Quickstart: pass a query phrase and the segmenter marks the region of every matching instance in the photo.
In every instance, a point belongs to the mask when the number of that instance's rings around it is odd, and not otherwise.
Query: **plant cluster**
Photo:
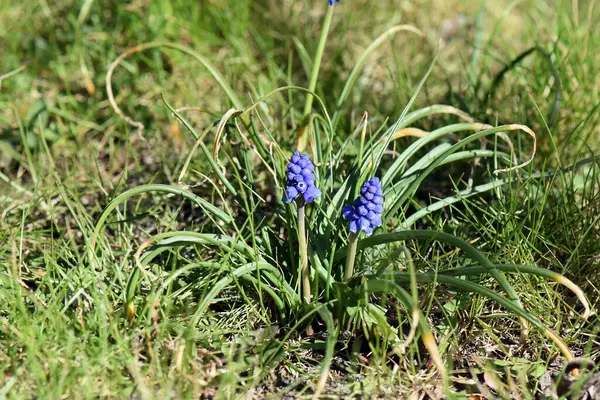
[[[381,125],[374,133],[366,114],[354,132],[341,139],[336,136],[350,93],[365,62],[378,46],[394,33],[404,31],[420,34],[415,28],[395,27],[386,32],[367,49],[351,72],[332,114],[316,91],[319,69],[334,10],[328,7],[308,87],[288,86],[274,90],[246,108],[214,66],[206,58],[178,44],[154,43],[138,47],[127,55],[150,48],[165,46],[190,54],[210,71],[234,106],[218,123],[215,150],[211,153],[192,124],[163,97],[166,107],[188,130],[197,142],[187,158],[176,185],[151,184],[135,187],[114,198],[101,215],[89,243],[89,261],[94,268],[102,268],[97,247],[109,215],[127,200],[142,193],[161,192],[179,195],[200,207],[212,221],[206,232],[171,231],[154,235],[139,249],[124,297],[128,318],[133,321],[143,319],[138,307],[141,281],[151,287],[146,304],[147,321],[151,321],[162,296],[175,280],[193,271],[202,271],[203,293],[183,335],[188,335],[209,317],[207,311],[223,291],[235,285],[249,284],[264,305],[263,294],[271,298],[266,306],[276,308],[289,336],[296,331],[309,330],[316,315],[327,328],[327,342],[317,393],[323,388],[338,338],[342,332],[362,327],[365,335],[376,336],[394,353],[401,353],[414,338],[420,337],[447,385],[446,364],[436,344],[432,330],[421,308],[418,291],[418,284],[438,283],[459,291],[478,294],[496,302],[518,318],[525,339],[530,325],[544,332],[568,360],[572,357],[569,347],[539,317],[527,311],[506,274],[533,274],[561,283],[574,292],[584,305],[584,319],[590,312],[586,298],[578,287],[562,275],[536,266],[494,263],[470,243],[444,232],[411,229],[417,221],[441,209],[512,184],[520,179],[540,179],[562,174],[565,170],[540,173],[523,172],[535,154],[536,136],[527,126],[516,124],[493,126],[475,122],[468,114],[451,106],[437,104],[411,111],[413,103],[436,62],[435,58],[404,110],[394,123]],[[438,169],[454,162],[493,160],[496,167],[489,181],[457,190],[455,194],[422,207],[415,201],[415,194],[425,179]],[[297,131],[298,150],[292,152],[279,146],[259,117],[259,106],[279,92],[303,92],[306,97],[303,119]],[[415,269],[405,241],[439,242],[461,250],[470,263],[466,266],[424,271]],[[189,162],[199,149],[212,169],[206,176],[216,201],[209,201],[189,190],[184,184]],[[453,115],[461,120],[418,136],[410,146],[389,156],[390,146],[400,137],[411,136],[414,123],[436,115]],[[257,211],[265,204],[253,185],[257,165],[263,166],[279,190],[272,217],[257,218]],[[243,166],[228,174],[218,151],[223,133],[236,138],[243,147],[234,163]],[[388,321],[384,301],[390,295],[403,307],[412,328],[408,338]],[[154,281],[144,273],[166,253],[178,259],[178,267],[166,280]],[[531,155],[519,164],[509,133],[522,131],[533,139]],[[405,268],[374,267],[381,259],[384,244],[401,250],[394,260]],[[178,251],[184,246],[213,249],[211,260],[190,260]],[[484,285],[479,278],[482,274],[491,276],[502,291]],[[492,150],[478,144],[488,137],[494,138],[496,145]],[[282,225],[286,227],[284,236],[276,228]],[[111,65],[111,74],[123,57]],[[312,108],[316,99],[319,111]]]

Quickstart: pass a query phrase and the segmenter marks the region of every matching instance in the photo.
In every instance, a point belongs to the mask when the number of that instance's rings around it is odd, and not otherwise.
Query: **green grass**
[[[543,374],[560,372],[565,356],[544,333],[542,325],[557,333],[575,356],[600,360],[597,315],[582,320],[583,305],[570,289],[552,282],[560,273],[581,287],[593,311],[599,307],[600,181],[596,163],[600,94],[597,78],[600,67],[600,3],[572,1],[544,2],[344,1],[336,6],[316,85],[311,117],[306,118],[304,88],[308,87],[327,1],[131,2],[0,2],[0,331],[0,398],[176,398],[311,395],[322,385],[322,396],[395,396],[479,393],[490,396],[531,398],[543,391]],[[305,132],[324,196],[307,209],[314,305],[301,304],[295,207],[281,204],[285,161],[297,146],[299,129],[309,123],[314,130]],[[383,178],[387,201],[384,227],[359,245],[355,279],[341,284],[349,232],[338,212],[374,170]],[[491,127],[522,123],[536,133],[537,153],[530,165],[499,175],[492,171],[513,166],[507,141],[477,127],[456,109]],[[130,47],[152,42],[173,42],[181,48],[157,46],[127,56],[115,67],[110,84],[122,116],[115,112],[106,91],[108,67]],[[498,130],[507,133],[519,162],[530,159],[532,138],[508,126]],[[401,114],[412,120],[401,127],[436,133],[421,139],[409,135],[391,140]],[[431,329],[449,377],[447,383],[431,358],[427,332]],[[244,110],[266,96],[251,112],[222,119],[230,108]],[[530,334],[522,345],[519,316],[529,321]],[[381,44],[359,63],[367,47],[388,31]],[[411,24],[423,34],[394,28],[401,24]],[[482,265],[493,274],[469,273]],[[426,107],[445,103],[455,108]],[[121,116],[140,122],[135,127]]]

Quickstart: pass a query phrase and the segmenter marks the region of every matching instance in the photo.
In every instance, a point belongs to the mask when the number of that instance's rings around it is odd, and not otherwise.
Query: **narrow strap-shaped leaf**
[[[356,289],[359,293],[362,291],[369,293],[389,293],[395,295],[405,306],[408,310],[415,311],[418,316],[418,323],[422,334],[421,338],[430,355],[442,377],[444,381],[445,388],[448,389],[448,375],[442,358],[428,323],[426,319],[408,292],[394,281],[390,280],[384,280],[370,279]]]
[[[515,177],[508,177],[503,179],[499,179],[458,192],[456,195],[447,197],[419,210],[402,222],[396,231],[401,231],[409,228],[418,220],[434,212],[452,204],[463,201],[467,198],[476,195],[481,194],[502,186],[517,182],[519,178]],[[584,165],[600,161],[600,156],[595,156],[584,159],[568,167],[561,169],[544,172],[539,172],[520,178],[521,180],[534,179],[542,179],[551,178],[561,174],[570,172]],[[456,156],[461,153],[456,153],[452,156]]]
[[[561,351],[567,360],[573,359],[573,356],[568,347],[560,337],[550,329],[543,324],[538,318],[525,310],[519,305],[497,293],[485,287],[470,281],[442,274],[418,273],[416,275],[418,282],[437,282],[447,284],[455,288],[480,294],[496,302],[515,314],[519,317],[527,321],[539,329],[543,330],[546,334],[556,345]],[[408,275],[398,276],[391,274],[388,277],[400,283],[407,282],[410,278]]]
[[[232,195],[237,195],[237,191],[229,181],[221,169],[213,158],[211,154],[208,149],[204,143],[200,141],[198,144],[206,160],[219,179],[225,186],[229,190]],[[200,138],[200,136],[188,121],[169,104],[162,92],[162,98],[164,103],[169,110],[174,114],[177,119],[181,121],[186,128],[190,131],[196,140]]]
[[[398,32],[405,31],[414,33],[420,36],[424,36],[423,32],[411,25],[398,25],[390,28],[383,33],[376,39],[372,42],[359,58],[348,77],[345,85],[338,99],[336,110],[333,117],[333,125],[336,126],[341,114],[342,108],[348,98],[362,68],[368,59],[378,47],[382,44],[389,38],[393,37],[394,34]]]
[[[566,287],[574,293],[583,305],[584,311],[581,315],[582,319],[587,319],[591,313],[591,308],[587,299],[582,289],[577,285],[563,275],[548,269],[533,266],[516,264],[496,264],[496,269],[503,271],[517,273],[525,273],[548,278]],[[439,271],[439,274],[442,274],[452,276],[463,276],[476,275],[487,272],[488,268],[476,265],[474,266],[462,267]]]
[[[216,298],[219,293],[226,288],[233,282],[234,278],[239,278],[246,274],[251,273],[257,270],[265,270],[276,274],[280,274],[278,270],[270,264],[262,262],[255,263],[249,263],[231,271],[229,275],[221,279],[213,285],[212,289],[207,293],[198,306],[191,319],[189,325],[189,329],[193,330],[194,329],[212,301]]]
[[[436,140],[451,134],[464,131],[480,131],[484,125],[477,123],[461,123],[457,124],[452,124],[432,131],[428,133],[414,142],[404,150],[400,156],[393,163],[382,177],[382,185],[387,187],[401,171],[403,167],[407,164],[409,159],[415,155],[421,149],[426,145]]]
[[[162,184],[148,184],[138,186],[128,190],[118,196],[109,203],[99,218],[92,234],[88,248],[88,255],[90,259],[90,263],[93,264],[97,241],[108,217],[113,210],[120,204],[132,197],[142,193],[159,192],[169,193],[179,195],[197,204],[214,217],[226,223],[231,222],[231,216],[200,197],[184,189],[170,185]]]
[[[442,241],[453,245],[463,250],[467,256],[487,268],[487,270],[506,292],[509,297],[517,306],[521,307],[521,303],[517,294],[513,287],[508,281],[503,273],[497,269],[493,263],[482,253],[473,246],[458,237],[442,232],[423,230],[409,230],[371,236],[358,242],[358,248],[362,249],[375,246],[381,244],[407,240],[413,239],[422,240],[433,240]],[[345,257],[345,253],[341,253],[346,249],[342,249],[336,255],[336,260],[340,260]],[[523,332],[526,333],[527,327],[523,321]]]
[[[332,313],[325,307],[318,308],[318,312],[325,324],[327,330],[326,349],[324,358],[321,364],[319,381],[317,383],[313,398],[317,400],[325,386],[334,354],[335,346],[337,339],[337,329],[336,329]]]
[[[529,133],[530,129],[522,125],[518,125],[512,124],[488,129],[475,133],[466,138],[462,139],[447,150],[425,168],[409,186],[402,195],[394,199],[394,200],[385,213],[383,219],[386,221],[395,214],[414,190],[416,190],[423,180],[448,157],[459,150],[463,147],[472,142],[486,136],[499,133],[506,131],[519,130],[523,129],[525,132]],[[526,163],[516,166],[519,167],[526,165]]]

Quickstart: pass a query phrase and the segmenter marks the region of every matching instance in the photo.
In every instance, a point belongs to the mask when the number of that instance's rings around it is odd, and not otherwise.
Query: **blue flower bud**
[[[294,173],[295,174],[300,174],[302,169],[298,164],[294,164],[290,163],[289,165],[288,163],[288,169],[289,171]]]
[[[321,196],[321,192],[317,187],[313,185],[309,185],[305,192],[303,193],[303,197],[306,203],[310,203],[314,201],[317,198]]]
[[[348,205],[344,206],[342,210],[342,214],[345,219],[349,221],[353,221],[354,219],[354,208],[351,206]]]
[[[288,187],[287,187],[283,197],[283,202],[287,204],[287,203],[291,203],[298,195],[298,192],[296,188],[292,186]]]
[[[311,161],[307,158],[309,157],[301,157],[299,161],[298,160],[297,165],[301,167],[301,168],[305,168],[310,162]],[[305,156],[304,154],[303,156]]]

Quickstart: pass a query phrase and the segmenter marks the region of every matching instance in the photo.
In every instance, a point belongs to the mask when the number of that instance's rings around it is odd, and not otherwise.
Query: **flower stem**
[[[324,52],[325,46],[333,15],[334,6],[328,6],[327,11],[322,29],[320,38],[314,60],[308,89],[312,92],[314,92],[316,87],[322,58]],[[310,113],[312,108],[313,98],[312,94],[307,94],[305,102],[303,117],[306,119]]]
[[[354,267],[357,249],[358,239],[358,234],[352,232],[349,239],[348,250],[345,269],[344,280],[347,281],[353,276],[354,272]]]
[[[300,200],[297,211],[299,246],[301,257],[301,267],[302,287],[303,297],[306,303],[310,305],[311,299],[310,272],[308,262],[308,251],[305,218],[305,204],[303,200]]]

